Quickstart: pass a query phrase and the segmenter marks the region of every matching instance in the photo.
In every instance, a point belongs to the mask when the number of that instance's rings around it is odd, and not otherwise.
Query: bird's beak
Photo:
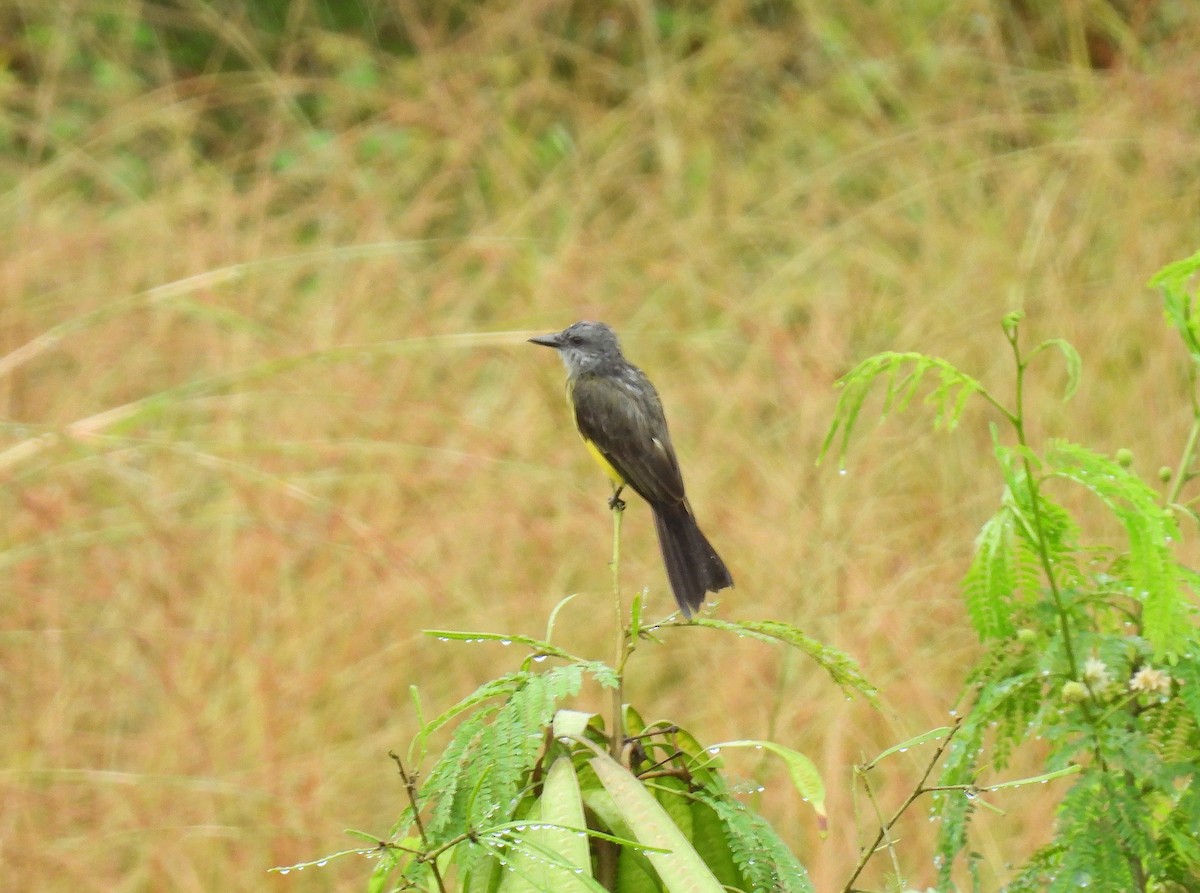
[[[559,332],[547,335],[537,336],[528,339],[528,342],[557,349],[561,344]]]

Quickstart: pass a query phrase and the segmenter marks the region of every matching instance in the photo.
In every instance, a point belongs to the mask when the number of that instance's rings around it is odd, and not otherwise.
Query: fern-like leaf
[[[850,656],[839,650],[818,641],[792,625],[777,621],[727,621],[706,617],[699,617],[692,621],[693,625],[723,630],[762,641],[789,645],[805,653],[823,668],[839,686],[856,691],[874,705],[879,706],[877,689],[863,675],[857,664]]]
[[[588,664],[571,664],[539,674],[523,673],[512,674],[487,684],[429,724],[434,727],[474,707],[474,711],[461,723],[421,790],[423,802],[432,805],[426,831],[430,845],[437,845],[469,830],[479,831],[511,819],[532,771],[544,737],[560,700],[578,694]],[[469,874],[475,862],[487,853],[482,847],[460,846],[455,848],[455,860],[463,874]],[[502,704],[487,703],[505,692],[507,697]]]
[[[951,430],[957,425],[967,399],[974,393],[986,393],[981,383],[945,360],[918,353],[885,352],[864,360],[838,381],[841,390],[834,413],[834,419],[822,445],[819,458],[824,458],[835,441],[839,442],[838,450],[839,460],[843,460],[851,437],[868,394],[879,380],[884,382],[882,416],[886,416],[906,410],[928,372],[936,375],[936,383],[925,402],[935,408],[934,428]]]
[[[1017,552],[1014,519],[1011,509],[1006,505],[985,524],[976,540],[974,558],[962,584],[964,598],[969,616],[980,638],[984,640],[1009,637],[1013,631],[1011,619],[1011,600],[1017,585]]]
[[[1035,710],[1041,698],[1041,675],[1033,669],[998,678],[985,680],[947,752],[939,782],[941,786],[975,785],[986,737],[997,729],[1010,736],[1023,736],[1023,729],[1015,728],[1011,722],[1000,727],[1000,720],[1013,715],[1025,715]],[[958,790],[935,794],[934,801],[942,819],[937,846],[940,882],[943,886],[949,883],[954,861],[966,846],[967,829],[975,807],[974,801]]]
[[[1099,770],[1085,773],[1067,794],[1060,805],[1058,834],[1065,847],[1059,871],[1047,888],[1052,893],[1076,891],[1082,887],[1102,893],[1126,893],[1130,890],[1143,888],[1153,843],[1147,833],[1149,826],[1149,807],[1144,797],[1126,778]]]
[[[1185,622],[1186,606],[1175,571],[1168,544],[1180,536],[1172,515],[1158,506],[1158,494],[1144,482],[1111,459],[1075,444],[1056,442],[1047,453],[1047,466],[1053,476],[1071,481],[1088,489],[1114,514],[1125,528],[1129,550],[1128,571],[1134,595],[1143,605],[1144,634],[1154,647],[1157,657],[1177,652]]]
[[[475,691],[446,710],[427,724],[422,730],[422,735],[426,737],[451,721],[478,706],[492,699],[509,697],[527,682],[531,674],[525,671],[516,671],[486,682]]]
[[[711,807],[724,825],[729,851],[737,870],[745,880],[745,889],[767,893],[812,893],[813,889],[806,871],[768,822],[721,790],[706,789],[696,793],[697,800]]]
[[[1200,295],[1200,291],[1189,287],[1194,279],[1200,272],[1200,251],[1190,257],[1167,265],[1150,280],[1150,285],[1159,288],[1162,292],[1167,319],[1179,333],[1188,351],[1194,359],[1200,360],[1200,317],[1197,313],[1196,302]]]

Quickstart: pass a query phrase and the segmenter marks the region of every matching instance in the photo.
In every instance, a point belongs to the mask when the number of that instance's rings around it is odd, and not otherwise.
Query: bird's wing
[[[677,460],[670,441],[661,402],[647,379],[639,372],[630,370],[619,376],[582,375],[575,381],[571,395],[578,427],[584,438],[591,442],[634,490],[651,504],[683,501],[684,486]]]

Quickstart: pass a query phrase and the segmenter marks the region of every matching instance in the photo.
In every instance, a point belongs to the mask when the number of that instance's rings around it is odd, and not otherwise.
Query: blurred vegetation
[[[1145,279],[1200,244],[1200,8],[1184,0],[847,4],[834,2],[588,3],[0,1],[0,483],[0,735],[0,874],[14,890],[360,889],[362,870],[334,865],[279,879],[263,872],[326,850],[344,826],[378,827],[404,800],[385,752],[413,735],[406,686],[417,681],[431,703],[450,703],[494,673],[490,654],[422,640],[423,626],[536,632],[564,593],[582,591],[559,621],[575,654],[604,648],[609,540],[607,489],[568,430],[559,377],[513,335],[595,316],[611,323],[661,388],[694,503],[739,583],[718,613],[784,619],[855,655],[896,713],[847,704],[819,673],[758,644],[679,633],[630,677],[630,700],[687,721],[701,740],[768,736],[814,756],[829,786],[830,839],[817,840],[775,767],[744,765],[766,788],[758,803],[795,846],[819,890],[843,879],[872,823],[857,820],[845,777],[854,761],[944,722],[978,649],[957,596],[974,535],[995,506],[996,484],[978,468],[991,446],[986,415],[967,413],[954,440],[930,442],[921,420],[891,422],[838,473],[812,465],[834,408],[833,381],[864,356],[886,349],[941,354],[1001,390],[1010,379],[995,321],[1021,308],[1030,338],[1067,337],[1081,352],[1085,382],[1071,407],[1071,438],[1104,453],[1127,447],[1143,475],[1174,460],[1190,423],[1187,375]],[[970,842],[984,890],[1050,838],[1054,784],[996,798],[1008,815],[976,817]],[[647,514],[633,502],[625,520],[625,579],[665,612],[669,602]],[[934,825],[910,815],[901,856],[914,885],[934,883]],[[1034,446],[1061,432],[1066,413],[1050,384],[1027,393]],[[874,786],[880,801],[904,797],[921,765],[896,759]]]
[[[1004,317],[1004,334],[1014,355],[1013,403],[1000,399],[967,372],[920,353],[886,352],[864,360],[838,382],[843,390],[823,452],[839,442],[844,453],[870,390],[883,390],[883,414],[904,411],[922,391],[939,428],[954,429],[970,401],[986,402],[996,416],[994,453],[1004,485],[998,509],[975,539],[975,555],[962,584],[965,608],[985,651],[968,675],[963,711],[891,825],[919,795],[933,794],[940,831],[937,856],[940,890],[951,889],[960,861],[970,873],[972,890],[980,887],[979,856],[969,848],[968,829],[985,795],[1023,784],[1044,783],[1078,773],[1055,810],[1055,834],[1023,865],[1005,891],[1190,891],[1200,883],[1200,850],[1193,830],[1200,825],[1200,803],[1193,777],[1200,762],[1200,677],[1194,656],[1200,645],[1196,572],[1174,558],[1182,521],[1200,521],[1191,489],[1200,434],[1200,407],[1192,396],[1193,425],[1182,442],[1176,468],[1162,467],[1155,486],[1132,471],[1133,453],[1125,447],[1110,457],[1068,440],[1052,438],[1042,451],[1030,447],[1024,399],[1031,371],[1045,366],[1038,354],[1060,355],[1068,371],[1067,400],[1079,390],[1081,357],[1068,342],[1052,338],[1031,347],[1022,344],[1019,312]],[[1196,319],[1200,252],[1165,267],[1152,281],[1161,289],[1166,314],[1190,356],[1189,379],[1196,386],[1200,324]],[[1073,489],[1096,500],[1108,523],[1121,534],[1094,540],[1063,505],[1062,492]],[[1030,779],[1002,780],[1011,760],[1036,740],[1046,773]],[[881,818],[881,830],[858,867],[884,844],[893,857],[895,890],[905,886],[888,825]],[[934,787],[924,782],[940,762],[940,778]]]

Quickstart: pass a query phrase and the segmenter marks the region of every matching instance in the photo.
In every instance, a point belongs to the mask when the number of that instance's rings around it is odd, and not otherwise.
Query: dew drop
[[[286,875],[290,873],[291,869],[289,868],[281,868],[283,869],[279,869],[278,873],[282,875]]]

